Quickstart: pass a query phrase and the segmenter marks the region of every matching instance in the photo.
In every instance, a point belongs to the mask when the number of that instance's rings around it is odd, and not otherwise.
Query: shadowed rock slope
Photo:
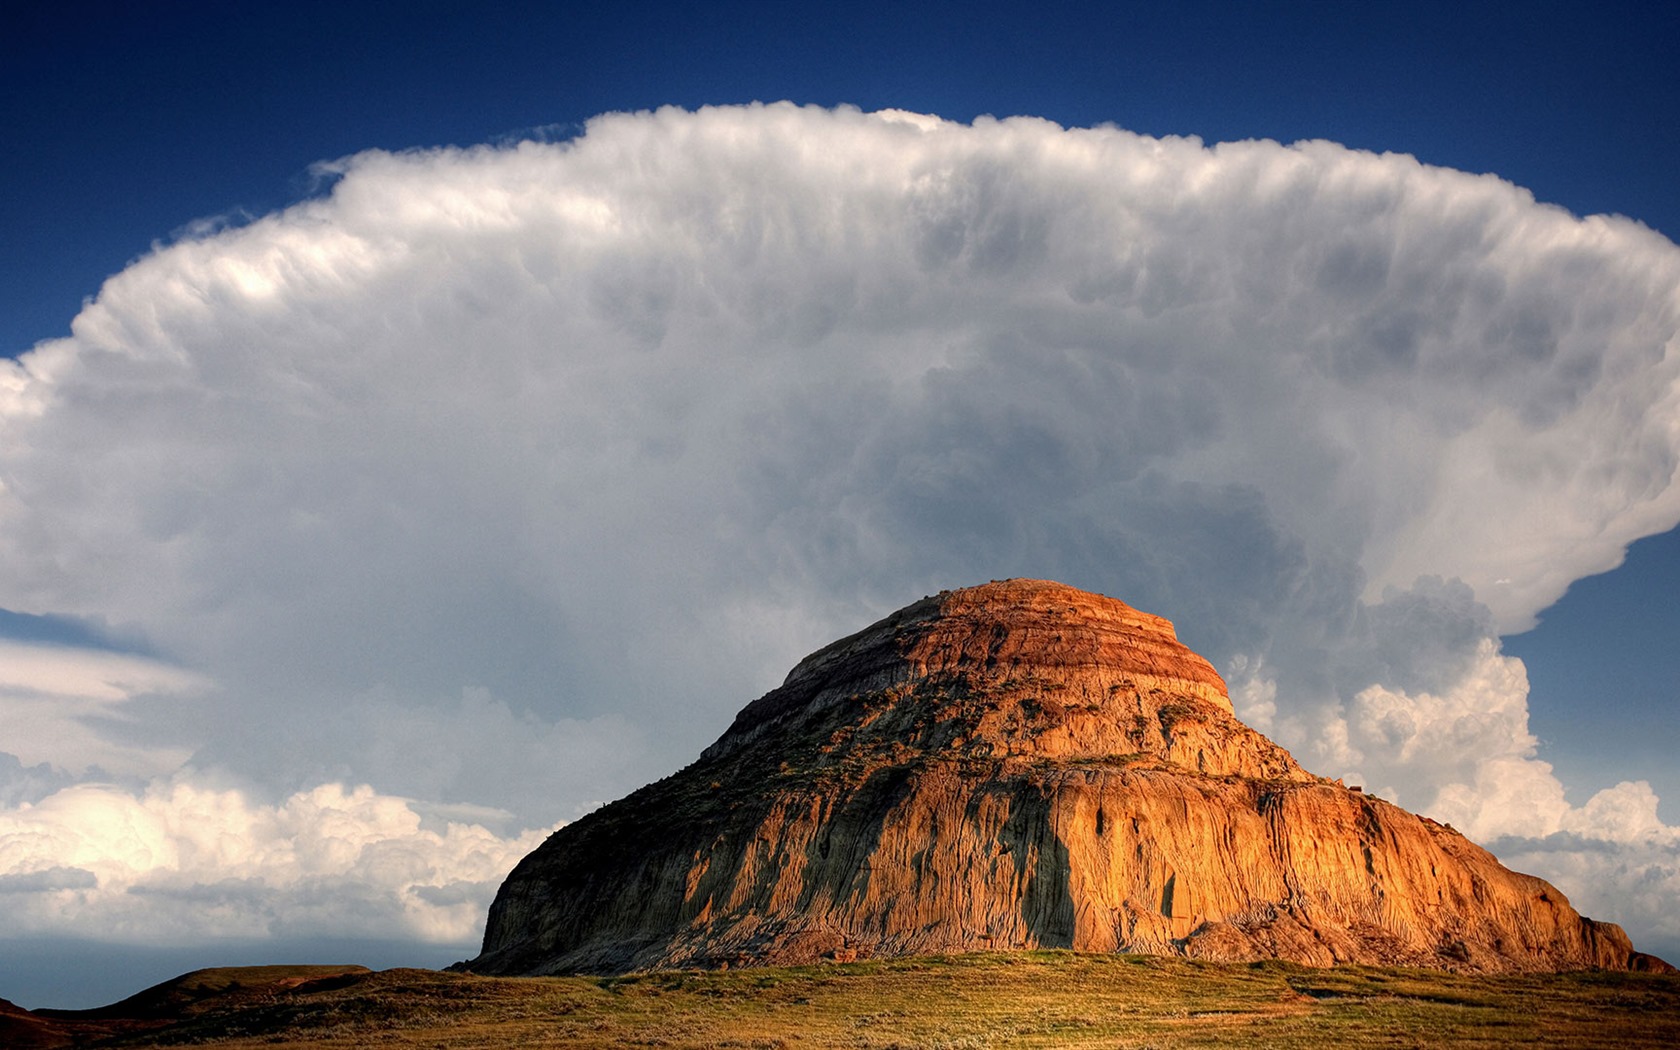
[[[744,708],[728,731],[691,766],[561,829],[512,871],[490,909],[483,953],[461,968],[497,974],[613,973],[652,968],[763,964],[989,949],[1043,948],[1171,954],[1222,960],[1273,958],[1500,971],[1662,967],[1634,950],[1620,927],[1583,918],[1544,880],[1510,871],[1453,829],[1304,771],[1285,750],[1238,721],[1216,670],[1177,641],[1171,623],[1108,598],[1045,581],[1010,580],[929,597],[804,659],[781,686]]]

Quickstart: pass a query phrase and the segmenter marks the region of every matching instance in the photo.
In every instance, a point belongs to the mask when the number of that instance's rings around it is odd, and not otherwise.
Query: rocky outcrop
[[[1276,958],[1507,972],[1650,966],[1616,925],[1584,919],[1544,880],[1512,872],[1452,829],[1304,771],[1286,751],[1238,721],[1216,670],[1178,641],[1170,623],[1108,598],[1043,581],[1011,580],[929,597],[804,659],[781,687],[752,702],[695,764],[563,828],[513,870],[491,908],[482,955],[463,967],[483,973],[610,973],[652,968],[777,963],[991,949],[1046,948],[1174,954],[1221,960]]]

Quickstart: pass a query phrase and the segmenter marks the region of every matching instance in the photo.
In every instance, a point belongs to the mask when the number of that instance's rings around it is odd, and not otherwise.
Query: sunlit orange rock
[[[1012,580],[931,596],[804,659],[781,686],[744,708],[728,731],[691,766],[563,828],[513,870],[492,905],[482,955],[463,966],[481,973],[611,973],[650,968],[766,964],[979,950],[1045,948],[1173,954],[1221,960],[1280,958],[1318,965],[1347,962],[1505,972],[1661,966],[1636,952],[1620,927],[1583,918],[1544,880],[1512,872],[1454,830],[1303,770],[1285,750],[1236,720],[1220,675],[1177,640],[1171,623],[1115,600],[1046,581]]]

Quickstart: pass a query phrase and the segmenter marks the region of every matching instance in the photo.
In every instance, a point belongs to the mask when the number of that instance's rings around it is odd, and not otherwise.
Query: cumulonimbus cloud
[[[61,339],[0,368],[0,608],[101,619],[215,684],[195,762],[244,770],[284,794],[344,781],[399,794],[489,803],[542,825],[684,761],[804,652],[930,590],[1011,574],[1060,578],[1165,614],[1230,676],[1241,708],[1326,773],[1360,775],[1412,806],[1451,806],[1478,829],[1538,841],[1580,829],[1527,729],[1526,688],[1494,639],[1527,623],[1575,579],[1616,565],[1627,543],[1680,521],[1680,249],[1631,219],[1573,216],[1506,182],[1317,142],[1217,144],[1015,119],[960,125],[911,114],[776,105],[602,116],[570,143],[358,155],[327,167],[331,193],[244,226],[161,248],[112,279]],[[482,759],[404,771],[402,741],[450,737],[477,711],[491,712],[469,751],[515,756],[491,779]],[[1558,802],[1536,825],[1516,783]],[[531,741],[548,740],[566,760],[544,763]]]

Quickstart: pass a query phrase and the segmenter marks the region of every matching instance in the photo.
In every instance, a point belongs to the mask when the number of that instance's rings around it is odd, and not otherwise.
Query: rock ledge
[[[1009,580],[928,597],[801,660],[781,686],[750,704],[695,764],[561,829],[512,871],[491,908],[482,955],[461,968],[495,974],[615,973],[654,968],[792,963],[974,950],[1048,948],[1169,954],[1221,960],[1280,958],[1318,965],[1346,962],[1500,972],[1668,967],[1634,950],[1620,927],[1580,917],[1548,882],[1510,871],[1454,830],[1304,771],[1285,750],[1236,720],[1219,674],[1178,640],[1170,623],[1115,600],[1046,581]]]

